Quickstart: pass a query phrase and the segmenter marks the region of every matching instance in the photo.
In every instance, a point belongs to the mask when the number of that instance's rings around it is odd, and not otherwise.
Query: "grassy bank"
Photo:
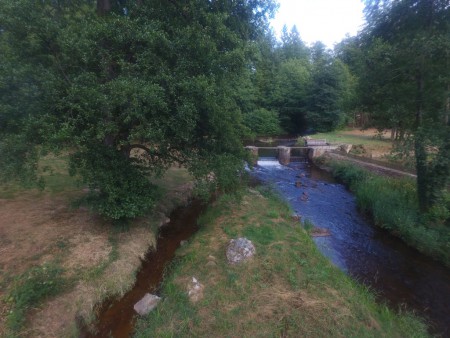
[[[372,174],[350,163],[332,161],[328,163],[332,169],[334,176],[348,186],[351,191],[355,194],[358,206],[362,212],[369,214],[373,219],[376,225],[386,229],[423,253],[436,259],[450,267],[450,196],[447,197],[447,201],[440,206],[435,208],[425,215],[419,215],[415,180],[408,178],[398,179]]]
[[[164,176],[154,181],[160,187],[163,197],[154,212],[135,220],[126,227],[115,226],[85,209],[70,206],[73,200],[85,194],[81,185],[67,173],[67,159],[63,156],[58,157],[48,156],[41,162],[41,167],[50,167],[44,174],[45,190],[29,189],[13,184],[0,185],[0,337],[78,337],[75,318],[88,322],[95,318],[95,306],[106,298],[124,293],[135,283],[135,275],[147,250],[155,244],[158,226],[175,207],[186,203],[192,187],[192,180],[186,169],[172,167]]]
[[[387,134],[380,134],[374,129],[363,130],[357,129],[346,129],[344,130],[338,130],[330,132],[311,135],[312,138],[319,139],[326,139],[328,143],[337,144],[352,144],[353,147],[350,153],[356,155],[366,157],[375,158],[387,161],[392,148],[392,143]]]
[[[146,317],[139,319],[136,328],[136,337],[381,337],[427,337],[425,326],[410,314],[396,314],[385,306],[376,304],[372,293],[352,280],[321,255],[308,235],[291,216],[291,210],[270,192],[262,188],[258,190],[249,190],[238,196],[224,195],[200,218],[201,229],[190,241],[177,252],[177,257],[168,271],[161,291],[163,300],[154,311]],[[252,240],[256,248],[256,256],[242,265],[229,265],[226,260],[225,252],[230,239],[242,236]],[[204,286],[203,298],[194,304],[188,299],[187,286],[193,276]]]

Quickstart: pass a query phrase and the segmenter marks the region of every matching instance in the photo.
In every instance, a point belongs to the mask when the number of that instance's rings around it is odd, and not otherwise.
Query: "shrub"
[[[44,265],[32,268],[17,277],[13,282],[11,290],[7,296],[7,300],[11,305],[11,309],[7,316],[7,324],[9,329],[15,332],[21,329],[26,319],[26,310],[37,305],[44,299],[49,296],[54,295],[62,289],[64,283],[64,279],[61,275],[63,271],[61,268],[50,264],[44,264]]]
[[[244,117],[244,123],[250,130],[259,135],[277,135],[283,132],[281,128],[278,114],[277,112],[261,108],[248,113]]]

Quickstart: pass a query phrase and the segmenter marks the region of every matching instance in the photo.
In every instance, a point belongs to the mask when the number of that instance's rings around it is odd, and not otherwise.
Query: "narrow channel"
[[[94,329],[90,331],[85,327],[80,328],[80,338],[102,337],[127,338],[133,334],[135,318],[134,304],[140,300],[147,293],[158,293],[158,288],[163,278],[164,270],[168,263],[172,261],[174,257],[176,249],[180,246],[181,242],[188,239],[198,230],[197,219],[206,206],[199,201],[193,201],[188,206],[179,208],[172,212],[170,216],[171,222],[160,229],[157,241],[157,248],[148,252],[136,277],[136,282],[133,288],[129,291],[120,299],[111,299],[104,302],[98,309],[98,316]]]
[[[328,229],[332,235],[327,237],[318,237],[314,239],[319,249],[337,266],[359,281],[369,286],[375,291],[380,301],[385,301],[394,309],[408,309],[425,318],[429,324],[431,333],[450,338],[450,270],[406,245],[400,240],[382,229],[372,226],[371,222],[358,212],[354,196],[342,185],[337,183],[330,174],[305,161],[292,163],[288,166],[279,165],[275,159],[261,158],[253,172],[259,180],[274,187],[288,201],[295,212],[302,216],[302,220],[308,219],[317,226]]]

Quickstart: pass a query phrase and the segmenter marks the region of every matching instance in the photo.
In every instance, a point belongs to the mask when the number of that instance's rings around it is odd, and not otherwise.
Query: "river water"
[[[354,196],[340,184],[334,181],[330,174],[319,169],[305,161],[292,163],[288,166],[282,166],[273,158],[261,158],[252,173],[258,180],[275,188],[303,220],[308,219],[317,226],[328,229],[332,235],[325,237],[316,237],[314,240],[321,252],[337,266],[359,281],[371,287],[377,294],[379,300],[387,302],[392,308],[407,308],[426,318],[429,323],[431,332],[444,337],[450,337],[450,270],[419,253],[385,231],[374,226],[357,211]],[[99,318],[93,333],[81,326],[81,337],[128,337],[132,334],[134,325],[134,314],[133,305],[148,292],[158,293],[158,287],[162,279],[165,266],[171,261],[180,242],[189,238],[197,229],[197,218],[204,206],[194,203],[189,206],[175,211],[171,216],[171,223],[161,229],[158,240],[157,250],[149,252],[138,275],[135,287],[120,299],[107,301],[99,309]]]
[[[316,226],[328,229],[332,235],[325,237],[315,237],[314,240],[321,252],[337,266],[359,281],[371,287],[377,294],[379,301],[385,301],[393,308],[407,308],[426,318],[430,325],[430,332],[445,337],[450,337],[450,270],[419,253],[385,231],[374,226],[358,212],[354,196],[342,185],[334,181],[331,175],[306,162],[294,162],[287,166],[279,165],[275,159],[261,157],[253,173],[259,180],[274,187],[289,203],[295,212],[301,216],[303,220],[308,219]]]

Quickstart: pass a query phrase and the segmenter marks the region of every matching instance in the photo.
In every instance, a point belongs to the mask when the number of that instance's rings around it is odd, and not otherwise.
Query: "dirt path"
[[[407,172],[387,167],[357,159],[331,152],[327,154],[332,158],[336,159],[355,163],[371,171],[376,173],[390,176],[401,177],[408,177],[417,178],[417,175]]]

